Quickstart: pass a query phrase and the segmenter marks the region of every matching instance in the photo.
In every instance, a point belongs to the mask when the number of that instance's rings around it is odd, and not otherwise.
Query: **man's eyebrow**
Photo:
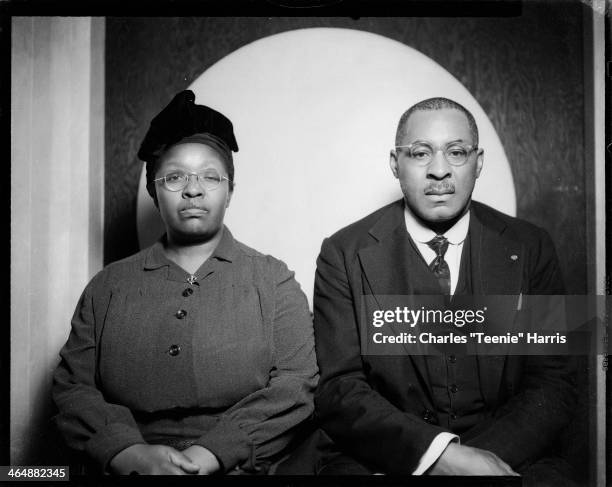
[[[400,146],[397,147],[403,147],[411,145],[420,144],[422,144],[433,145],[431,141],[421,139],[417,139],[417,140],[412,141],[407,144],[403,144]]]

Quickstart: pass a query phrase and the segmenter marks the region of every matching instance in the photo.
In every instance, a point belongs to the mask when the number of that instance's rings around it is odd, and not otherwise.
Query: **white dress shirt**
[[[463,245],[468,233],[470,216],[469,210],[448,230],[442,235],[447,238],[449,244],[443,260],[449,265],[451,286],[450,295],[454,294],[458,281]],[[419,251],[428,265],[436,258],[436,252],[427,245],[437,234],[418,220],[406,205],[404,211],[406,227],[410,236],[415,243]],[[459,441],[459,436],[449,432],[444,432],[437,435],[421,458],[412,475],[421,475],[435,463],[451,441]]]
[[[446,232],[442,235],[447,238],[449,244],[446,252],[444,258],[449,267],[451,284],[451,295],[453,295],[457,285],[462,253],[463,245],[468,233],[470,217],[469,210]],[[417,219],[409,208],[406,205],[404,211],[406,226],[408,232],[424,259],[428,265],[436,258],[436,252],[427,245],[437,234],[432,230],[424,225]]]

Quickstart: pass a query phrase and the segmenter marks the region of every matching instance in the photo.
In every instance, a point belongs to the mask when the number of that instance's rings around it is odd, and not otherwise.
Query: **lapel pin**
[[[511,260],[514,261],[518,260],[518,256],[516,254],[512,254],[510,257]]]

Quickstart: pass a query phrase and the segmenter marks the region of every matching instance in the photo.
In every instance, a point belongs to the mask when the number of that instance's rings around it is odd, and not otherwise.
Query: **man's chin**
[[[437,233],[442,234],[452,227],[464,213],[463,209],[459,211],[455,209],[438,207],[425,212],[416,214],[417,218],[420,219],[423,224],[433,230]]]
[[[426,209],[420,217],[426,221],[435,224],[439,223],[441,224],[457,220],[462,216],[463,216],[469,206],[469,201],[461,205],[457,205],[455,201],[454,204],[448,204],[451,202],[446,202],[434,205]]]
[[[437,208],[424,214],[419,217],[425,221],[431,223],[442,223],[450,221],[456,219],[460,215],[461,211],[454,210],[444,207],[446,208]]]

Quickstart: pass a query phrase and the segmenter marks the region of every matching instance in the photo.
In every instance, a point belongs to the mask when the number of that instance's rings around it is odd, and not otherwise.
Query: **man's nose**
[[[450,166],[442,150],[436,150],[432,156],[432,160],[427,167],[427,176],[437,179],[443,179],[451,175]]]
[[[203,186],[201,185],[197,174],[189,174],[186,186],[183,190],[183,194],[187,196],[192,197],[202,195],[205,193]]]

